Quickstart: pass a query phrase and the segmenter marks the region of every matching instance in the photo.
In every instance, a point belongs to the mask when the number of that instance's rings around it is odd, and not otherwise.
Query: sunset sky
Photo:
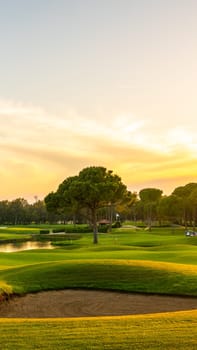
[[[0,0],[0,123],[0,173],[1,183],[0,200],[22,197],[32,201],[36,195],[40,200],[50,192],[56,190],[58,186],[66,177],[78,174],[82,168],[93,165],[102,165],[118,174],[132,192],[147,187],[161,188],[165,194],[170,194],[175,187],[197,180],[197,0],[191,0],[5,0]]]

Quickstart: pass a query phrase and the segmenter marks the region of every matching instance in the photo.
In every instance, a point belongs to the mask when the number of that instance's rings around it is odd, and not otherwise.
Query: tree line
[[[10,201],[6,200],[0,201],[0,224],[9,224],[16,225],[20,224],[43,223],[52,223],[73,221],[75,223],[89,223],[93,227],[95,243],[97,239],[97,224],[99,220],[106,219],[110,222],[130,220],[136,223],[141,222],[151,230],[152,225],[156,222],[161,225],[170,224],[177,224],[184,225],[187,230],[188,225],[195,230],[197,219],[197,183],[191,183],[175,188],[173,192],[168,196],[163,194],[162,189],[152,188],[147,188],[143,189],[138,193],[129,191],[119,176],[103,167],[96,167],[92,166],[81,170],[78,175],[66,178],[59,186],[56,192],[52,192],[47,195],[43,201],[39,200],[32,204],[29,204],[26,199],[20,198]]]
[[[5,200],[0,201],[0,225],[22,225],[35,223],[36,224],[40,224],[45,223],[51,221],[51,222],[57,220],[59,216],[53,215],[52,213],[48,213],[46,206],[44,201],[39,200],[32,204],[29,204],[27,200],[23,198],[17,198],[11,201]]]
[[[79,214],[92,225],[93,231],[93,242],[97,244],[98,222],[99,218],[108,216],[109,223],[113,223],[114,219],[127,220],[131,220],[135,222],[142,221],[151,230],[153,222],[156,221],[161,225],[177,224],[184,225],[186,229],[188,225],[193,227],[194,231],[196,226],[197,212],[197,183],[190,183],[184,186],[177,187],[170,196],[163,195],[163,190],[155,188],[147,188],[143,189],[138,193],[129,191],[126,186],[122,182],[121,178],[112,171],[105,168],[92,166],[81,170],[78,175],[65,179],[59,186],[56,192],[49,193],[45,198],[47,210],[52,213],[60,213],[64,215],[72,215],[75,222],[76,222]]]

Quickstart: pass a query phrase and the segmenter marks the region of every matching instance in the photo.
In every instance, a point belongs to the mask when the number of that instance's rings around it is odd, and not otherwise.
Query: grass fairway
[[[110,234],[99,235],[99,246],[92,245],[92,235],[86,234],[79,240],[71,242],[61,240],[59,248],[52,250],[36,250],[13,253],[0,253],[0,293],[23,293],[35,291],[71,288],[105,289],[149,293],[187,295],[197,296],[197,237],[184,237],[184,230],[156,229],[151,232],[125,230],[119,229]],[[135,350],[148,349],[152,350],[197,349],[197,311],[120,317],[107,317],[68,319],[0,319],[0,346],[1,350],[35,349],[98,350],[107,349],[114,350],[124,349]],[[27,235],[27,230],[23,232],[16,228],[13,232],[2,232],[2,236],[9,235]]]
[[[111,234],[99,235],[99,242],[96,246],[92,244],[92,235],[88,234],[84,234],[82,239],[71,242],[65,241],[60,242],[60,248],[52,250],[36,250],[13,253],[0,253],[0,293],[4,291],[7,293],[22,293],[53,289],[74,288],[80,288],[103,289],[166,294],[191,295],[197,296],[197,237],[189,238],[184,236],[183,230],[177,230],[172,232],[171,229],[156,229],[151,232],[125,230],[121,229],[115,231]]]
[[[197,295],[197,271],[196,266],[161,262],[130,260],[103,260],[99,259],[87,260],[65,260],[46,263],[35,264],[14,268],[10,268],[0,271],[0,280],[4,282],[4,287],[9,288],[14,293],[18,293],[35,292],[43,290],[71,288],[78,288],[101,289],[149,293],[167,294],[188,295]]]
[[[32,319],[34,320],[19,319],[0,319],[0,326],[1,330],[0,337],[0,347],[4,350],[31,350],[35,349],[50,350],[58,350],[62,349],[71,350],[100,350],[104,349],[113,350],[185,350],[196,350],[197,344],[197,311],[191,311],[187,312],[165,313],[159,314],[152,314],[144,316],[108,317],[68,319]]]

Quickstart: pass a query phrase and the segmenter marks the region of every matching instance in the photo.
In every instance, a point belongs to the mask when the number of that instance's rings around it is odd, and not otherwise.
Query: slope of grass
[[[103,289],[151,293],[190,295],[197,295],[197,237],[189,238],[184,236],[184,230],[158,229],[151,232],[126,230],[120,229],[106,235],[99,235],[99,246],[92,245],[92,235],[86,233],[82,239],[74,242],[61,242],[61,247],[54,250],[36,250],[13,253],[0,253],[0,293],[12,294],[54,289],[75,288]],[[68,319],[0,319],[0,348],[4,350],[30,350],[37,349],[50,350],[54,349],[59,350],[134,350],[183,350],[188,349],[193,350],[197,348],[197,311],[119,317],[104,317]],[[34,227],[19,228],[0,232],[0,237],[18,237],[28,235]]]
[[[20,266],[45,262],[67,260],[101,259],[134,260],[149,260],[161,262],[171,262],[183,264],[190,264],[197,265],[197,247],[190,245],[165,245],[154,247],[141,247],[121,245],[101,245],[96,246],[90,245],[85,246],[75,243],[73,244],[69,244],[61,249],[47,250],[35,250],[11,253],[0,253],[0,269],[9,266]]]
[[[4,350],[31,350],[35,349],[50,350],[64,350],[62,349],[71,350],[133,350],[131,349],[140,350],[187,350],[196,350],[197,328],[197,311],[181,312],[138,316],[104,317],[87,318],[69,319],[0,319],[0,347]]]
[[[136,232],[119,229],[110,234],[104,234],[99,236],[99,245],[92,245],[92,235],[88,234],[84,234],[81,240],[70,242],[61,242],[62,248],[58,248],[54,250],[36,250],[13,253],[0,253],[0,279],[3,283],[0,292],[2,292],[4,287],[19,293],[51,289],[74,288],[82,288],[114,289],[128,291],[188,295],[197,295],[197,279],[196,275],[197,267],[197,247],[189,238],[184,236],[183,230],[178,230],[172,234],[171,230],[167,229],[155,229],[151,233],[142,231]]]
[[[70,260],[44,263],[6,269],[0,271],[0,280],[10,287],[14,293],[20,293],[53,289],[74,288],[81,288],[102,289],[151,293],[173,294],[182,295],[197,295],[197,270],[196,266],[161,262],[130,260],[105,260],[97,259],[87,260]]]

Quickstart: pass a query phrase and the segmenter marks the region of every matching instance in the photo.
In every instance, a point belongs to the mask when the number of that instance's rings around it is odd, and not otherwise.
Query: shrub
[[[46,242],[46,241],[57,242],[58,245],[58,242],[63,241],[77,240],[81,238],[81,235],[74,233],[72,234],[58,234],[60,235],[53,234],[47,235],[49,234],[44,234],[36,235],[33,240],[35,241]]]
[[[99,225],[98,230],[98,232],[102,233],[106,233],[109,232],[110,228],[109,225]]]
[[[40,230],[40,234],[49,234],[50,232],[50,230],[45,230],[47,229],[43,230]]]
[[[65,227],[61,227],[59,228],[53,229],[52,231],[53,233],[57,233],[66,232]]]
[[[68,233],[90,233],[92,232],[92,228],[89,226],[77,226],[76,224],[76,226],[65,228],[65,232]]]
[[[112,224],[112,228],[120,228],[122,226],[120,221],[116,221],[116,222]]]

